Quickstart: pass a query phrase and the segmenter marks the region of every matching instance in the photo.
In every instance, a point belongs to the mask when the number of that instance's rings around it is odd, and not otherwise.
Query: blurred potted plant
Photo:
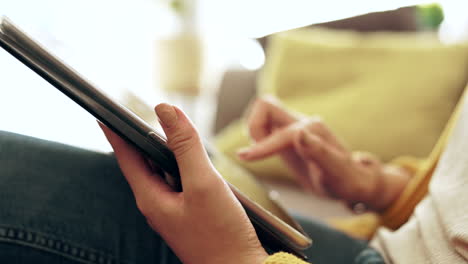
[[[193,97],[199,95],[200,91],[200,83],[202,71],[202,51],[202,43],[201,38],[197,29],[197,12],[196,0],[163,0],[172,16],[173,20],[171,32],[157,39],[156,48],[156,56],[158,75],[159,79],[158,86],[170,95],[177,95]]]

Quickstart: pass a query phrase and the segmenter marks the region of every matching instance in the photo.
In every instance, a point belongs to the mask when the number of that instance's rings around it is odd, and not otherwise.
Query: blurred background
[[[5,15],[97,86],[129,107],[151,123],[156,123],[150,107],[164,101],[179,105],[192,117],[205,138],[214,143],[228,156],[233,158],[236,149],[248,144],[241,118],[249,102],[256,94],[271,93],[282,99],[288,108],[306,113],[323,115],[340,136],[351,143],[351,148],[371,151],[386,160],[404,154],[425,156],[433,145],[466,83],[467,61],[465,44],[468,39],[468,2],[452,0],[428,1],[395,0],[389,1],[323,1],[297,0],[282,1],[262,0],[215,1],[203,0],[13,0],[0,0],[0,14]],[[0,49],[0,129],[102,151],[111,150],[92,117],[7,53]],[[375,113],[372,117],[359,119],[359,126],[376,127],[379,119],[407,116],[416,116],[407,123],[419,123],[413,120],[431,120],[429,136],[421,144],[416,139],[422,130],[427,131],[427,126],[421,125],[391,142],[416,142],[414,154],[404,148],[382,151],[381,138],[357,138],[363,134],[342,125],[350,109],[357,109],[353,97],[345,92],[356,89],[357,96],[373,98],[363,105],[363,111]],[[272,166],[267,163],[253,166],[241,165],[279,189],[276,180],[288,180],[285,170],[272,170]],[[412,105],[400,115],[388,111],[388,102],[399,102],[402,95],[410,101],[418,99],[431,103]],[[285,193],[294,200],[298,193],[285,188]],[[304,94],[319,101],[298,101]],[[381,98],[384,109],[377,109],[375,98]],[[323,98],[324,90],[342,94],[336,98],[329,93]],[[326,215],[339,215],[341,208]],[[389,74],[379,76],[377,70]]]

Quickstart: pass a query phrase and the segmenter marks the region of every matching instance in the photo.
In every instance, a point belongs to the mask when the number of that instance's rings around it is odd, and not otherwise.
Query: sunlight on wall
[[[112,95],[117,95],[121,89],[130,89],[141,96],[153,91],[155,37],[169,34],[174,25],[173,19],[162,6],[164,0],[0,0],[0,15],[7,15],[22,28],[89,79]],[[263,65],[265,58],[264,50],[252,38],[314,23],[324,22],[375,11],[381,11],[415,4],[441,2],[447,17],[440,30],[441,40],[449,42],[467,38],[468,24],[466,13],[468,1],[454,0],[425,1],[421,0],[364,1],[262,0],[198,0],[199,7],[198,20],[200,31],[204,38],[209,76],[222,76],[224,68],[235,66],[254,71]],[[0,112],[16,114],[3,116],[0,129],[13,131],[88,147],[99,146],[108,147],[93,120],[77,106],[73,104],[33,73],[4,52],[0,51],[0,72],[8,72],[0,77]],[[58,121],[62,127],[70,128],[79,123],[79,127],[68,134],[51,129]],[[36,116],[49,118],[31,118],[31,108]],[[95,138],[96,132],[101,138]],[[158,102],[151,98],[152,103]]]
[[[466,19],[465,9],[459,6],[467,5],[462,1],[442,0],[404,0],[382,1],[363,0],[359,1],[328,1],[294,0],[285,1],[267,0],[239,0],[235,1],[223,0],[214,1],[210,0],[200,0],[200,26],[208,35],[221,36],[217,39],[218,47],[230,47],[230,42],[237,42],[241,39],[258,38],[276,32],[312,24],[335,20],[367,13],[394,9],[405,6],[433,3],[443,3],[449,10],[449,16],[457,12],[453,18],[446,20],[454,22],[444,26],[445,32],[440,34],[446,39],[456,39],[455,34],[463,34],[460,30],[460,19]],[[246,69],[259,69],[264,63],[246,65],[245,61],[249,58],[260,62],[264,55],[263,50],[254,48],[246,44],[241,47],[243,53],[236,52],[230,60],[236,62]]]
[[[240,65],[248,70],[256,70],[260,68],[264,64],[265,60],[265,55],[263,49],[257,41],[250,39],[246,39],[240,43],[237,56],[238,56]]]
[[[311,24],[330,21],[371,12],[395,9],[404,6],[419,4],[439,2],[432,0],[403,0],[381,1],[370,0],[346,1],[331,0],[325,1],[297,0],[280,1],[276,0],[239,0],[235,1],[225,0],[211,1],[213,0],[200,0],[200,21],[205,30],[219,33],[222,32],[228,32],[246,37],[260,37],[275,32]]]
[[[468,7],[468,1],[440,1],[444,12],[444,20],[441,25],[439,32],[439,36],[442,41],[447,43],[463,41],[468,41],[468,17],[467,13]]]

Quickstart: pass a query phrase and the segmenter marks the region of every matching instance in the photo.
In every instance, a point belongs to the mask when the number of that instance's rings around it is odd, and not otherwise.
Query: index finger
[[[137,200],[148,199],[152,199],[155,193],[161,196],[172,192],[169,186],[164,182],[162,178],[154,174],[149,165],[146,161],[143,155],[103,124],[99,123],[100,126],[109,142],[114,150],[115,155],[121,169]]]
[[[299,119],[289,112],[283,107],[279,105],[278,101],[270,97],[265,97],[256,99],[247,118],[250,136],[256,141],[258,141],[270,135],[274,128],[279,128],[290,125],[290,124],[295,122]]]
[[[242,159],[252,161],[262,159],[279,153],[284,150],[293,145],[295,134],[299,131],[300,127],[300,123],[293,123],[284,128],[278,129],[263,138],[259,140],[253,145],[238,152],[239,157]]]

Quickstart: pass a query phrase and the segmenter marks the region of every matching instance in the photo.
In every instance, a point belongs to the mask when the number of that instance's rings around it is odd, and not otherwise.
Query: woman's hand
[[[135,197],[137,205],[153,229],[158,232],[173,250],[183,263],[191,264],[232,263],[262,263],[267,256],[258,239],[254,229],[242,206],[235,197],[228,186],[211,164],[195,128],[180,109],[166,104],[161,104],[156,107],[156,111],[168,139],[168,146],[174,153],[178,163],[184,192],[178,193],[172,191],[140,153],[105,126],[101,126],[114,151],[122,171],[130,185]]]
[[[258,160],[274,155],[279,154],[286,164],[293,172],[298,180],[305,188],[320,194],[325,194],[335,198],[341,199],[351,204],[362,202],[374,210],[383,210],[401,193],[409,178],[405,171],[396,167],[382,164],[377,158],[369,154],[358,152],[351,152],[344,147],[337,138],[319,118],[308,118],[292,114],[283,108],[273,99],[257,99],[253,105],[248,117],[248,123],[250,134],[255,141],[254,145],[239,151],[238,156],[242,159],[248,161]]]

